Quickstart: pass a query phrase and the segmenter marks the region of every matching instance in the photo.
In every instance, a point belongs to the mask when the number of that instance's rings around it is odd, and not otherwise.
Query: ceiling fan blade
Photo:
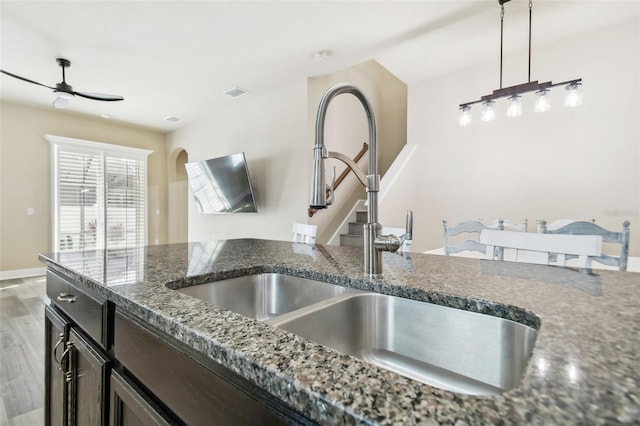
[[[50,89],[55,90],[55,88],[26,78],[8,72],[3,70],[0,70],[1,73],[5,74],[18,79],[34,84],[45,87]]]
[[[74,91],[73,93],[78,96],[94,100],[105,101],[120,101],[125,99],[121,96],[115,95],[95,93],[81,92]]]

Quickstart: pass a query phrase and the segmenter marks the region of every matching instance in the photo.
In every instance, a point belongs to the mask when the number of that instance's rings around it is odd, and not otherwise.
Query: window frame
[[[51,184],[52,236],[52,248],[54,252],[60,251],[59,230],[60,212],[59,185],[59,173],[58,154],[61,149],[80,154],[97,155],[102,157],[103,167],[102,166],[103,179],[105,178],[106,158],[110,157],[122,160],[130,160],[139,161],[144,164],[144,194],[142,203],[144,207],[144,245],[148,245],[148,157],[153,151],[145,149],[66,137],[46,134],[44,138],[50,145]],[[96,247],[96,249],[103,249],[107,248],[106,240],[103,247]],[[103,181],[104,189],[106,191],[106,181]]]

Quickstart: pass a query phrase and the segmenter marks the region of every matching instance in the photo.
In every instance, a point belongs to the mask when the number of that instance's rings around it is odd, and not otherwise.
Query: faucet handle
[[[406,221],[405,234],[400,237],[401,244],[398,250],[400,252],[409,252],[412,243],[413,221],[413,214],[412,210],[407,210]]]
[[[330,185],[326,185],[327,197],[326,206],[327,204],[327,206],[332,204],[334,200],[334,190],[336,178],[336,168],[334,165],[333,170],[333,176],[332,181]]]
[[[406,221],[406,227],[404,239],[407,240],[412,240],[413,222],[413,214],[412,210],[407,210]]]

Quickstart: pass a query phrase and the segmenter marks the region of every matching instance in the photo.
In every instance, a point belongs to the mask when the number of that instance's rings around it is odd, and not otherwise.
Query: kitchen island
[[[202,357],[228,369],[302,415],[301,419],[326,424],[638,424],[640,413],[640,274],[630,272],[596,271],[589,273],[568,268],[419,254],[384,254],[384,279],[374,280],[362,276],[362,249],[321,245],[300,247],[297,243],[252,239],[151,246],[137,249],[44,254],[39,257],[50,271],[74,283],[87,292],[154,331],[172,338]],[[380,368],[279,329],[177,292],[176,288],[250,274],[274,272],[463,309],[513,320],[538,329],[534,350],[519,387],[496,396],[465,395],[441,390]]]

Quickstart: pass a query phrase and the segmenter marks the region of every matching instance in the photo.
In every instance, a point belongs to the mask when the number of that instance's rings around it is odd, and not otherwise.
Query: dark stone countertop
[[[384,279],[373,280],[362,277],[362,249],[319,245],[312,248],[288,242],[250,239],[234,240],[152,246],[136,249],[45,254],[39,257],[49,267],[75,280],[89,290],[115,302],[121,308],[243,376],[321,424],[459,424],[640,424],[640,273],[597,270],[591,275],[574,269],[411,253],[410,257],[384,253]],[[444,391],[379,368],[287,332],[222,309],[168,288],[261,272],[277,272],[485,313],[522,322],[538,329],[537,340],[523,379],[518,387],[497,396],[473,396]]]

